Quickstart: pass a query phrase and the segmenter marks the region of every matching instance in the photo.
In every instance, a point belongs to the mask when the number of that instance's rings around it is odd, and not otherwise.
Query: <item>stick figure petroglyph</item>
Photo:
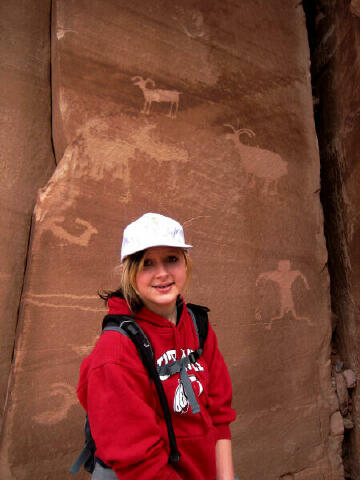
[[[155,89],[155,83],[152,79],[148,78],[145,80],[140,76],[136,76],[131,79],[134,85],[138,86],[142,90],[144,97],[144,106],[141,112],[149,116],[152,102],[163,103],[170,103],[170,108],[169,112],[167,116],[171,118],[175,118],[178,111],[179,101],[179,97],[181,93],[175,90]],[[148,83],[152,85],[152,88],[148,88],[147,85]]]
[[[299,278],[303,281],[307,290],[310,290],[307,280],[303,274],[298,270],[291,270],[291,264],[289,260],[279,260],[277,270],[261,273],[256,280],[256,287],[263,281],[271,281],[279,285],[280,293],[280,316],[272,317],[269,324],[264,328],[271,329],[273,321],[282,319],[286,314],[291,313],[296,320],[306,320],[310,326],[314,324],[306,317],[299,317],[296,313],[291,288],[296,279]],[[258,310],[257,315],[258,317]]]
[[[56,402],[51,399],[49,402],[52,408],[32,417],[34,421],[40,424],[50,425],[58,423],[67,417],[68,412],[73,405],[77,405],[77,400],[75,388],[65,383],[54,383],[50,388],[50,392],[48,395],[50,398],[59,396],[61,399],[60,407],[58,402]]]
[[[232,124],[225,124],[223,125],[232,129],[233,133],[227,133],[225,138],[233,142],[238,153],[239,153],[242,166],[247,176],[248,186],[255,187],[255,178],[263,180],[262,192],[265,194],[277,194],[277,184],[281,177],[287,175],[288,171],[287,162],[282,159],[280,155],[271,151],[252,146],[247,145],[241,142],[239,136],[245,134],[252,139],[255,135],[255,132],[249,129],[241,128],[236,129]]]

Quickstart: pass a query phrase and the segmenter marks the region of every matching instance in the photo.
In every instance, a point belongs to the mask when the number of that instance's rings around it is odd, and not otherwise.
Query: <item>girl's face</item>
[[[136,283],[137,291],[145,306],[149,309],[167,318],[173,315],[176,310],[176,300],[178,295],[182,293],[186,283],[186,265],[183,250],[179,248],[162,246],[158,247],[153,247],[146,250],[143,259],[143,268],[136,274]]]

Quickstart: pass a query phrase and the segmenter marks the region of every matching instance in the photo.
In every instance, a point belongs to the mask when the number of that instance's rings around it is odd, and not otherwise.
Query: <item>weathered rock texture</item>
[[[360,284],[360,235],[358,206],[360,198],[359,193],[360,171],[359,155],[360,141],[360,92],[359,88],[360,76],[360,36],[359,1],[321,0],[316,3],[316,24],[312,33],[313,49],[313,76],[317,101],[316,115],[323,175],[323,201],[325,212],[327,241],[329,253],[329,268],[331,275],[332,308],[335,314],[334,331],[335,348],[347,367],[352,368],[358,376],[360,365],[360,322],[359,306]],[[352,394],[352,417],[356,427],[350,432],[346,433],[345,451],[347,455],[346,467],[351,479],[360,478],[360,438],[359,427],[360,399],[358,394]]]
[[[79,363],[97,339],[103,308],[95,296],[98,288],[115,286],[122,227],[146,211],[155,211],[172,216],[183,222],[188,241],[197,247],[193,251],[195,270],[191,300],[210,306],[213,321],[233,379],[234,404],[239,416],[233,426],[234,459],[239,478],[258,479],[333,480],[343,478],[341,451],[343,431],[335,389],[330,383],[330,339],[331,333],[326,252],[319,195],[319,160],[313,117],[307,36],[303,9],[299,1],[246,2],[141,1],[57,0],[53,2],[52,43],[53,121],[57,169],[48,184],[39,192],[21,311],[21,334],[16,355],[13,386],[2,447],[4,480],[43,479],[63,480],[82,442],[82,414],[75,397]]]
[[[0,120],[0,164],[1,168],[0,185],[0,237],[1,241],[0,260],[0,419],[2,423],[3,410],[8,384],[10,367],[14,346],[17,317],[25,267],[31,218],[35,202],[37,189],[47,181],[55,167],[51,144],[50,95],[50,56],[49,33],[50,1],[31,0],[23,1],[15,0],[11,2],[0,2],[0,89],[1,93]]]

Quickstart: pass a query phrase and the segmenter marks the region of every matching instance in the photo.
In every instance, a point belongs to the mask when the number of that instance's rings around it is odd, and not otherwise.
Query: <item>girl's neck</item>
[[[175,304],[175,307],[173,311],[172,310],[171,314],[166,317],[169,321],[175,325],[176,325],[177,321],[177,309]]]
[[[159,308],[159,307],[152,305],[146,305],[146,302],[145,305],[148,309],[157,314],[167,319],[176,326],[177,320],[177,308],[176,304],[168,309]]]

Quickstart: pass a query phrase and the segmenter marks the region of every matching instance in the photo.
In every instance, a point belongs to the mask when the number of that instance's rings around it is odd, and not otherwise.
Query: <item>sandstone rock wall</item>
[[[1,168],[0,185],[0,237],[1,241],[0,268],[0,414],[2,422],[3,411],[8,384],[10,367],[14,346],[19,304],[23,282],[32,213],[35,203],[37,189],[47,181],[55,167],[51,143],[50,90],[50,48],[49,37],[50,1],[21,1],[15,0],[11,2],[0,2],[0,58],[0,89],[1,93],[0,120],[0,164]]]
[[[342,420],[330,379],[330,339],[331,333],[326,252],[319,195],[319,159],[313,117],[307,36],[303,8],[297,1],[245,2],[142,1],[54,0],[52,27],[52,87],[55,152],[59,163],[50,181],[38,193],[28,264],[21,306],[21,331],[14,370],[14,380],[2,447],[2,479],[68,479],[67,470],[82,443],[82,412],[76,401],[75,391],[80,361],[95,343],[104,309],[96,296],[97,289],[116,287],[121,231],[127,223],[148,210],[173,216],[183,223],[188,241],[197,247],[192,250],[195,269],[191,300],[210,306],[212,319],[233,380],[235,407],[239,415],[233,426],[234,459],[239,477],[250,479],[334,480],[343,478],[341,456]]]
[[[316,23],[313,35],[313,76],[317,100],[317,120],[323,175],[323,201],[326,214],[326,228],[330,261],[332,308],[335,314],[334,321],[334,347],[337,351],[337,357],[345,363],[345,368],[352,368],[358,375],[360,366],[359,347],[360,334],[359,325],[360,270],[359,241],[360,236],[358,207],[359,201],[359,134],[360,96],[359,86],[360,76],[360,33],[359,2],[343,0],[329,1],[317,1]],[[352,419],[356,428],[346,434],[345,449],[347,474],[352,478],[360,478],[360,464],[359,460],[360,438],[358,430],[359,422],[360,400],[356,391],[352,395]]]

